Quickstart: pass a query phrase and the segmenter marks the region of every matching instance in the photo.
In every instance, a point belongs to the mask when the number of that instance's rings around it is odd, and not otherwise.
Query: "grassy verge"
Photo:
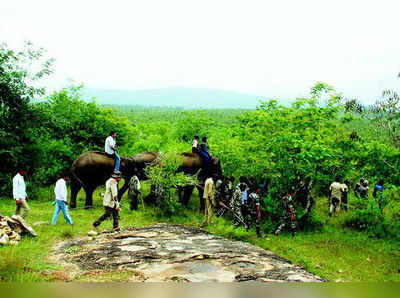
[[[205,229],[210,232],[224,237],[246,241],[275,252],[281,256],[305,267],[308,271],[333,281],[400,281],[400,244],[389,240],[368,238],[365,234],[343,228],[341,224],[344,220],[345,214],[335,218],[328,218],[325,213],[325,199],[320,199],[316,207],[319,215],[326,223],[322,231],[314,233],[300,233],[294,238],[287,234],[283,234],[278,237],[268,234],[268,239],[256,237],[254,228],[248,233],[242,228],[234,230],[229,220],[221,218],[215,218],[213,224]],[[50,226],[53,208],[48,201],[30,201],[31,211],[28,218],[29,223],[43,221],[47,223],[34,227],[40,236],[36,238],[24,238],[18,246],[14,247],[8,246],[0,248],[0,281],[17,281],[24,282],[53,280],[45,274],[47,270],[59,270],[59,265],[51,262],[48,258],[52,245],[58,241],[84,235],[91,229],[91,223],[102,214],[101,199],[99,195],[101,189],[97,189],[94,198],[96,208],[91,210],[80,209],[70,211],[74,223],[72,227],[67,225],[61,214],[57,226]],[[198,198],[195,193],[188,209],[184,211],[184,215],[167,218],[156,218],[154,208],[140,206],[140,211],[130,212],[126,203],[121,212],[121,226],[140,226],[149,225],[160,222],[178,223],[188,225],[197,225],[202,222],[203,216],[198,213]],[[13,201],[7,198],[0,198],[0,213],[7,215],[12,215],[15,207]],[[105,229],[111,229],[112,221],[105,221],[102,226]],[[79,207],[83,205],[83,193],[80,193]],[[111,277],[106,279],[112,280],[119,279]]]

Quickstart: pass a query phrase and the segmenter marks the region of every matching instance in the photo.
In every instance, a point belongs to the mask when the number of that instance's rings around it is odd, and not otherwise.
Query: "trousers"
[[[26,218],[28,213],[30,210],[30,209],[25,199],[21,199],[21,204],[17,205],[16,206],[15,215],[20,215],[21,209],[24,209],[22,217],[23,218],[25,219]]]
[[[68,211],[68,206],[65,202],[60,200],[56,200],[55,208],[51,224],[54,225],[56,225],[60,212],[62,211],[63,215],[65,219],[68,224],[72,225],[73,223]]]
[[[212,202],[210,198],[206,198],[205,201],[205,222],[210,225],[213,214],[213,209]]]
[[[112,216],[113,218],[113,227],[114,229],[118,228],[118,211],[114,208],[109,207],[105,206],[104,209],[105,209],[105,213],[97,220],[93,223],[93,226],[97,227],[98,226],[105,220],[110,217]]]

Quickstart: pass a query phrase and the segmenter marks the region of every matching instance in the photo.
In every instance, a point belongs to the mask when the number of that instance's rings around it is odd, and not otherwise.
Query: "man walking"
[[[27,203],[29,199],[29,198],[26,192],[26,185],[24,179],[24,175],[25,177],[27,173],[26,170],[22,170],[14,176],[13,181],[13,198],[15,199],[16,203],[16,208],[15,215],[20,215],[21,208],[24,209],[22,217],[23,218],[25,219],[30,209]]]
[[[63,215],[65,219],[68,224],[72,225],[73,223],[68,211],[67,191],[67,187],[66,183],[69,179],[69,177],[65,176],[64,177],[59,179],[56,183],[54,191],[56,200],[55,203],[55,208],[51,224],[56,225],[57,220],[61,211],[62,211]]]
[[[117,153],[116,144],[115,138],[116,140],[116,133],[115,131],[111,131],[109,136],[106,138],[105,143],[105,152],[109,155],[113,157],[115,161],[115,167],[114,169],[115,173],[119,174],[120,166],[120,157]]]
[[[333,216],[332,215],[334,209],[337,214],[340,210],[340,205],[342,196],[345,191],[345,189],[341,183],[339,181],[341,180],[337,177],[336,177],[334,182],[330,185],[329,192],[328,200],[330,203],[330,207],[329,216]]]
[[[215,199],[215,190],[214,177],[209,177],[205,182],[204,192],[203,197],[205,201],[205,224],[210,225],[213,214],[213,207],[215,204],[214,197]]]
[[[118,198],[118,183],[121,179],[120,175],[114,173],[111,178],[107,180],[106,185],[106,191],[104,197],[103,204],[105,212],[100,218],[93,223],[93,227],[97,228],[103,221],[112,216],[113,218],[113,230],[118,230],[118,212],[120,209]]]

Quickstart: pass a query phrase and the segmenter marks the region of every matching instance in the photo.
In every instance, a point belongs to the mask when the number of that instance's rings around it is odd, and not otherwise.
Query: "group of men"
[[[116,131],[111,131],[109,136],[105,139],[105,153],[114,158],[115,162],[114,172],[110,178],[106,183],[106,192],[104,196],[103,205],[105,209],[105,213],[97,220],[93,224],[96,228],[103,221],[109,217],[113,217],[113,225],[114,229],[118,229],[118,211],[120,210],[118,198],[118,183],[121,179],[120,170],[120,158],[117,153],[116,144]],[[68,194],[66,182],[70,179],[66,174],[57,180],[54,190],[55,199],[54,203],[55,207],[51,223],[52,225],[56,225],[59,215],[62,212],[67,223],[71,225],[74,224],[68,210],[68,202],[67,198]],[[22,217],[25,219],[29,213],[30,209],[28,204],[29,198],[26,192],[26,185],[24,177],[28,174],[26,170],[21,170],[13,177],[13,196],[16,202],[16,206],[15,215],[20,215],[22,209],[23,211]],[[135,175],[130,182],[130,189],[129,193],[131,197],[140,193],[140,184],[138,179]]]
[[[342,183],[340,182],[341,178],[336,177],[334,182],[330,185],[328,199],[330,207],[329,210],[329,215],[332,216],[333,212],[339,213],[341,205],[343,205],[343,208],[346,212],[348,209],[348,196],[350,181],[346,180]],[[354,190],[354,194],[356,198],[361,199],[367,199],[369,195],[369,182],[367,179],[361,178],[359,182],[355,184]],[[380,211],[383,212],[383,208],[385,207],[386,203],[385,197],[383,195],[383,191],[384,181],[380,180],[374,187],[373,196],[377,200]]]
[[[215,209],[217,217],[223,216],[227,211],[232,213],[233,222],[233,226],[235,229],[243,224],[248,231],[254,223],[256,228],[257,236],[261,238],[261,213],[260,204],[261,200],[260,196],[261,188],[256,184],[254,179],[249,180],[242,176],[235,188],[234,183],[235,179],[232,177],[225,177],[219,178],[215,175],[210,177],[205,181],[203,197],[205,201],[205,220],[204,224],[210,224],[212,221],[212,217]]]
[[[62,212],[67,223],[71,225],[73,224],[71,217],[69,214],[67,205],[68,205],[67,195],[68,195],[66,182],[70,179],[67,175],[62,175],[62,177],[57,180],[54,190],[55,198],[54,204],[55,208],[51,223],[53,225],[55,225],[60,214]],[[22,218],[26,218],[30,210],[28,203],[29,198],[26,192],[26,185],[24,177],[28,174],[26,170],[22,170],[16,174],[13,179],[13,198],[15,199],[16,205],[15,215],[20,215],[22,208],[23,210]]]

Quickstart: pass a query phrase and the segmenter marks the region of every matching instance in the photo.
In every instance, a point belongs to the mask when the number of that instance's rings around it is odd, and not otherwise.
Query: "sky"
[[[137,1],[67,0],[13,0],[0,2],[0,41],[6,42],[10,48],[18,48],[27,40],[47,50],[47,55],[56,59],[54,75],[42,83],[51,89],[65,87],[70,78],[90,88],[119,89],[147,89],[181,87],[225,89],[260,96],[280,98],[290,98],[306,96],[315,81],[322,81],[332,85],[346,97],[355,97],[366,103],[371,102],[379,97],[384,88],[400,90],[400,44],[399,23],[400,1],[384,0],[371,1],[367,0],[293,0],[265,1],[205,0],[145,0]]]

